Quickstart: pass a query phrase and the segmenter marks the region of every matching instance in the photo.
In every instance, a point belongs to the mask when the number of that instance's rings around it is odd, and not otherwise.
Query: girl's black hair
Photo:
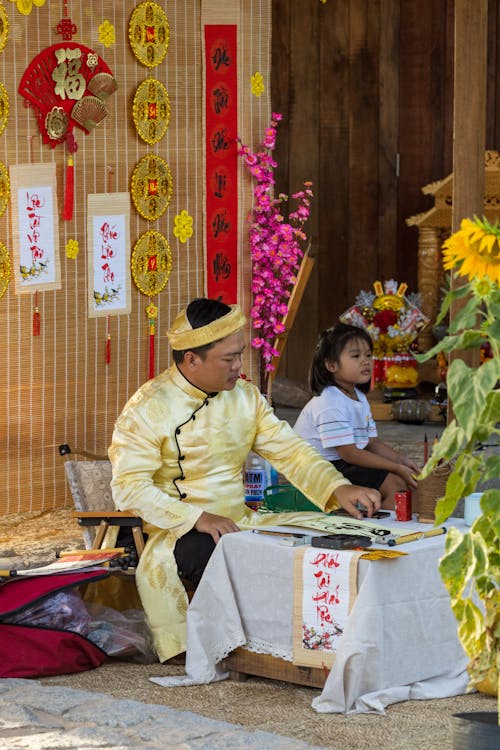
[[[323,331],[319,337],[313,357],[309,373],[309,386],[312,393],[318,397],[326,386],[336,385],[334,374],[327,369],[325,362],[339,363],[341,354],[348,342],[353,339],[360,339],[366,342],[373,352],[373,342],[367,331],[359,327],[342,323],[339,323],[333,327]],[[365,392],[369,390],[370,383],[355,386]]]

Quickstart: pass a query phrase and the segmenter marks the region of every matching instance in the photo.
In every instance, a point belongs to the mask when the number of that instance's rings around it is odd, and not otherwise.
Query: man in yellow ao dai
[[[173,351],[174,363],[169,369],[143,385],[127,403],[116,423],[109,454],[113,469],[112,491],[117,509],[133,511],[142,517],[148,539],[136,572],[137,587],[151,628],[160,662],[185,651],[187,596],[179,575],[197,583],[217,542],[223,534],[260,525],[278,524],[299,519],[296,513],[260,515],[245,505],[242,468],[251,449],[261,455],[322,510],[327,512],[341,506],[356,518],[361,518],[356,502],[367,508],[369,516],[380,507],[380,494],[375,490],[354,486],[283,421],[278,419],[264,397],[252,383],[240,378],[242,352],[245,346],[243,332],[245,318],[237,305],[229,306],[216,300],[198,299],[178,315],[167,335]]]

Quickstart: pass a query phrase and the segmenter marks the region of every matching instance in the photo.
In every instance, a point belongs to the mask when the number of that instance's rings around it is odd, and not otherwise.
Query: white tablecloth
[[[402,545],[396,548],[409,554],[399,558],[374,561],[360,560],[358,570],[358,594],[339,644],[334,664],[321,694],[311,702],[315,711],[328,713],[383,712],[386,706],[403,700],[445,697],[464,693],[468,682],[466,670],[467,658],[457,638],[456,622],[450,607],[448,595],[439,575],[437,565],[444,548],[444,535]],[[188,609],[188,629],[185,677],[151,679],[164,686],[201,684],[228,677],[217,664],[238,646],[292,661],[293,558],[297,548],[282,546],[276,538],[248,532],[225,535],[218,544]],[[410,529],[429,530],[430,526],[410,523],[401,526]],[[464,525],[460,519],[452,519],[455,526]]]

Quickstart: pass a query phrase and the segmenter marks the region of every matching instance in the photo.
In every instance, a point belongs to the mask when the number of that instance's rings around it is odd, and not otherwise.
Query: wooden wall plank
[[[408,283],[410,288],[415,288],[417,276],[416,230],[406,226],[405,221],[407,217],[432,207],[431,199],[421,193],[421,187],[448,174],[451,166],[444,172],[443,152],[444,114],[442,96],[444,69],[443,62],[445,5],[428,0],[407,0],[402,6],[400,38],[400,110],[399,131],[400,169],[398,203],[398,246],[396,274],[397,278]]]
[[[349,136],[350,140],[349,161],[349,200],[350,222],[348,266],[348,294],[353,303],[360,289],[370,289],[377,275],[378,205],[379,89],[379,1],[350,0],[349,39],[349,59],[350,63],[349,80]]]
[[[321,282],[318,286],[318,331],[331,326],[338,316],[339,309],[348,307],[348,284],[347,273],[349,246],[348,242],[350,218],[349,211],[349,71],[348,45],[349,27],[349,11],[347,3],[334,3],[321,6],[319,30],[319,48],[320,52],[319,69],[319,168],[315,190],[319,213],[317,247],[318,275]]]
[[[318,84],[319,56],[318,43],[318,6],[305,12],[303,0],[290,0],[289,6],[290,18],[290,45],[288,61],[290,70],[289,85],[290,98],[289,102],[288,119],[282,123],[282,129],[288,128],[288,139],[289,182],[286,192],[289,196],[302,188],[304,181],[309,180],[316,184],[319,160],[318,115],[318,101],[319,97]],[[287,341],[285,365],[288,372],[288,361],[299,363],[304,373],[304,342],[314,340],[317,332],[318,309],[317,311],[318,296],[315,287],[316,275],[313,271],[303,297],[303,302],[295,320],[293,330],[295,335]],[[318,232],[318,207],[316,199],[312,204],[310,218],[307,225],[307,236],[312,239],[311,256],[316,256],[316,239]]]
[[[398,174],[399,98],[399,45],[400,5],[399,0],[380,0],[380,57],[379,96],[380,100],[379,113],[379,150],[378,154],[379,198],[378,204],[379,218],[377,265],[377,275],[388,279],[393,273],[396,266],[397,249],[396,244]]]

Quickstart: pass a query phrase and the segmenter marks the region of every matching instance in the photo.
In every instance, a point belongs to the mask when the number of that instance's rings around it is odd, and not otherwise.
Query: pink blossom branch
[[[303,254],[301,243],[307,238],[302,228],[310,214],[310,200],[313,196],[311,182],[304,182],[304,189],[293,194],[292,198],[296,203],[295,210],[289,212],[287,223],[283,214],[283,207],[288,203],[288,196],[284,194],[274,197],[274,169],[277,165],[271,154],[275,147],[277,125],[282,118],[281,114],[273,113],[270,125],[266,129],[260,151],[254,152],[239,139],[240,147],[238,152],[255,181],[254,192],[254,203],[249,223],[249,241],[252,260],[252,281],[253,303],[251,314],[255,336],[251,343],[253,347],[260,350],[261,366],[261,390],[266,393],[269,373],[275,369],[272,360],[280,354],[273,345],[277,336],[285,332],[284,319],[288,311],[288,301],[295,283]]]

